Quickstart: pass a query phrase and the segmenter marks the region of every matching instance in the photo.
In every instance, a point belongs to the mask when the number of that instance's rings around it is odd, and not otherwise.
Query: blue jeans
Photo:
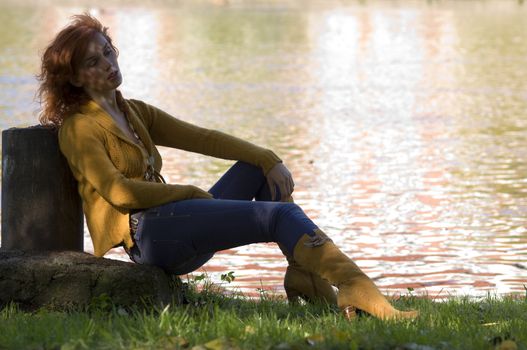
[[[295,203],[272,201],[267,181],[261,169],[243,162],[236,162],[209,191],[215,199],[194,199],[171,202],[163,205],[146,209],[132,215],[132,219],[137,219],[137,228],[134,238],[135,244],[130,253],[132,260],[141,264],[156,265],[173,274],[184,274],[192,272],[203,265],[218,251],[252,243],[277,242],[291,255],[296,244],[303,234],[313,235],[317,227]]]

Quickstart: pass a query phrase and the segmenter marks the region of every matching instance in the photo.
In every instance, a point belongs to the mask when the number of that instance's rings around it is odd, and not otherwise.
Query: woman
[[[85,14],[74,16],[73,21],[57,35],[43,54],[38,95],[42,104],[41,123],[59,127],[59,145],[77,181],[96,256],[102,256],[112,247],[123,246],[135,263],[156,265],[174,274],[186,274],[202,266],[217,251],[256,242],[277,242],[289,261],[284,283],[289,300],[296,300],[299,296],[309,300],[319,299],[338,304],[348,317],[354,317],[356,308],[383,319],[416,317],[417,312],[402,312],[394,309],[373,283],[291,200],[294,185],[291,175],[280,159],[271,151],[223,133],[198,127],[172,117],[166,113],[141,101],[124,99],[117,89],[122,81],[117,59],[117,52],[107,31],[95,18]],[[191,185],[166,184],[160,174],[162,160],[155,145],[160,145],[238,161],[208,192]],[[339,289],[337,299],[330,283]]]

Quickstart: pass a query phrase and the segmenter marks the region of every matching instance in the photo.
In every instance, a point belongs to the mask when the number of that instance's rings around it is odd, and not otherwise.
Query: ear
[[[70,77],[69,81],[73,86],[81,88],[82,86],[82,84],[76,76],[71,76],[73,77]]]

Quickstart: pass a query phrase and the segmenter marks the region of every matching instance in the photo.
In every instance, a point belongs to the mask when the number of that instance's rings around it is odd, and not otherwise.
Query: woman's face
[[[117,60],[117,54],[104,36],[100,32],[96,34],[88,46],[84,56],[81,60],[78,67],[76,67],[77,73],[75,77],[71,80],[72,84],[78,87],[81,87],[90,95],[103,93],[114,90],[121,84],[122,79]]]

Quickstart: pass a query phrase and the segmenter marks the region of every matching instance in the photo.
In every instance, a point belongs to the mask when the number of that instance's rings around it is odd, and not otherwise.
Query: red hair
[[[69,81],[76,76],[78,67],[86,52],[88,45],[94,36],[98,33],[102,34],[113,49],[117,52],[108,33],[108,28],[103,26],[97,19],[87,13],[73,16],[71,23],[59,32],[46,49],[42,57],[41,71],[37,78],[40,83],[37,93],[38,99],[42,107],[39,118],[41,124],[59,127],[67,116],[78,111],[80,105],[88,101],[90,97],[81,88],[75,86]]]

